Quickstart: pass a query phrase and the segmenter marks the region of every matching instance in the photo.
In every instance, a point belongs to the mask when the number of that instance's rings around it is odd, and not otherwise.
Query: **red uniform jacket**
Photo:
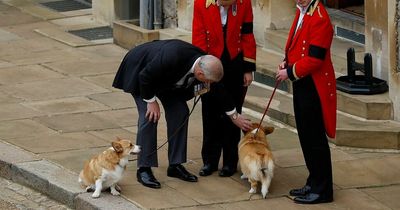
[[[251,2],[250,0],[237,0],[234,4],[230,6],[228,10],[226,43],[231,59],[235,58],[241,51],[243,54],[246,68],[244,72],[255,71],[256,49],[256,45],[253,30],[253,16]],[[202,49],[207,53],[215,56],[221,58],[225,44],[224,43],[224,38],[219,7],[216,3],[206,7],[206,0],[194,0],[194,12],[192,34],[192,44]]]
[[[288,76],[293,81],[308,75],[311,75],[317,90],[321,103],[326,132],[329,137],[334,138],[336,131],[336,111],[337,105],[336,100],[336,86],[335,73],[332,65],[330,49],[333,37],[333,28],[329,16],[322,3],[317,0],[312,2],[307,12],[304,16],[302,23],[294,35],[299,17],[300,12],[298,9],[292,26],[289,35],[285,50],[286,54],[286,61],[288,65]]]

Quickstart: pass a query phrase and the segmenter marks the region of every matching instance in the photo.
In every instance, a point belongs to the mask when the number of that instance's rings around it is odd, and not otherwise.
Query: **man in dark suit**
[[[167,124],[168,146],[168,154],[169,166],[167,171],[167,175],[191,182],[197,182],[197,177],[186,170],[181,164],[186,162],[187,150],[188,115],[189,111],[186,101],[194,97],[194,86],[199,83],[207,87],[211,83],[220,81],[223,76],[223,68],[219,59],[211,55],[207,55],[200,49],[186,42],[178,40],[164,40],[162,41],[155,41],[143,44],[129,51],[124,58],[115,77],[113,85],[116,88],[122,89],[126,92],[131,93],[136,103],[139,115],[137,137],[137,144],[141,146],[142,150],[137,163],[138,168],[137,175],[137,180],[145,186],[153,188],[160,188],[160,184],[154,176],[150,167],[158,167],[157,150],[157,123],[160,117],[160,108],[156,98],[161,102],[165,111],[165,116]]]

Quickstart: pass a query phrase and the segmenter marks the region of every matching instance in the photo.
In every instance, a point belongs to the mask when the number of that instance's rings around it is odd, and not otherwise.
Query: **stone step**
[[[395,121],[387,120],[369,120],[357,117],[338,111],[337,130],[337,134],[335,139],[330,139],[331,142],[339,146],[381,149],[400,149],[400,123]],[[281,90],[277,90],[272,101],[267,114],[270,117],[278,120],[290,126],[296,127],[291,94]],[[264,113],[265,109],[272,94],[273,88],[260,84],[254,83],[249,88],[246,97],[244,107],[248,108],[261,113]]]
[[[371,120],[388,120],[392,119],[392,104],[387,93],[372,95],[353,95],[345,93],[341,91],[337,91],[338,96],[338,110],[363,118]],[[275,73],[278,65],[283,59],[283,55],[274,51],[270,50],[265,50],[260,48],[257,52],[257,72],[255,76],[255,80],[261,83],[274,87],[275,79]],[[292,93],[291,81],[287,80],[279,85],[278,89]],[[340,74],[336,73],[337,78]]]
[[[365,24],[364,17],[362,17],[340,10],[328,8],[328,12],[332,23],[335,29],[335,34],[340,37],[357,42],[363,44],[365,44],[365,35],[364,37],[365,29]]]

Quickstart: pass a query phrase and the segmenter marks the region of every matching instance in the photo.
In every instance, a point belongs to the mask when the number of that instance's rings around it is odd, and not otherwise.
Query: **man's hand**
[[[147,107],[146,118],[148,118],[149,121],[153,121],[155,124],[160,118],[160,108],[158,102],[155,100],[156,101],[147,103]]]
[[[242,130],[244,131],[248,131],[252,128],[252,124],[251,121],[245,118],[241,115],[237,113],[237,115],[236,119],[235,119],[231,117],[232,122],[238,127]]]
[[[283,61],[283,63],[282,61],[280,65],[279,63],[278,70],[286,69],[286,64],[287,66],[286,61]]]
[[[280,82],[285,80],[288,79],[287,69],[278,69],[276,75],[276,80],[280,81]]]
[[[251,72],[246,72],[244,75],[244,84],[242,84],[246,87],[250,86],[251,82],[252,84],[253,78],[253,73]]]

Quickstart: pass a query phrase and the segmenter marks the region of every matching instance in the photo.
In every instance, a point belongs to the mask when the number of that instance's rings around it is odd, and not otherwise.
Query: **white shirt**
[[[228,9],[229,7],[220,6],[220,10],[221,22],[223,26],[226,24],[227,20],[227,15]]]
[[[298,5],[297,6],[297,7],[300,11],[300,15],[298,20],[296,30],[295,32],[297,32],[297,30],[301,27],[303,20],[304,16],[306,13],[311,3],[311,1],[306,7],[302,7]]]
[[[221,23],[224,27],[225,26],[227,22],[228,8],[230,7],[219,6],[220,8]],[[235,113],[236,113],[236,108],[235,108],[232,110],[225,113],[229,116]]]

